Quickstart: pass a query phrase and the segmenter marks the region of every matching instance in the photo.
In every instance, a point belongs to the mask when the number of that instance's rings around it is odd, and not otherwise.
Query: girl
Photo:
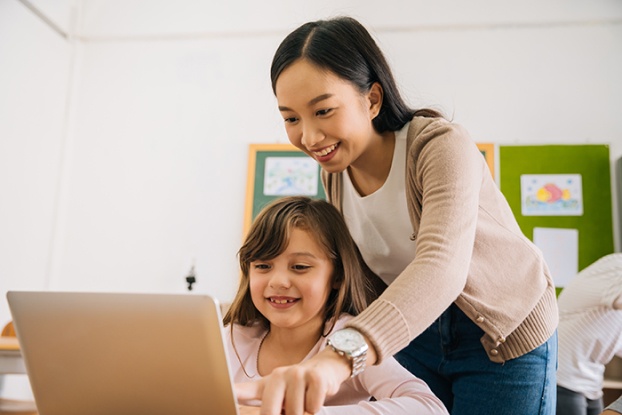
[[[239,254],[242,277],[237,294],[224,319],[227,329],[234,382],[242,382],[258,379],[276,371],[280,367],[295,364],[307,359],[326,348],[326,337],[334,331],[342,328],[351,317],[365,308],[367,292],[361,258],[338,211],[325,201],[299,197],[287,197],[273,202],[260,213],[253,224]],[[447,414],[446,410],[425,384],[400,366],[394,359],[386,359],[382,364],[369,369],[363,374],[344,383],[336,394],[328,398],[320,413],[325,414]],[[248,413],[259,413],[259,408],[247,408]]]
[[[290,142],[320,163],[327,197],[342,213],[367,265],[389,286],[383,294],[346,326],[360,333],[369,347],[366,356],[367,367],[380,363],[396,353],[399,362],[428,384],[453,415],[516,414],[531,415],[555,413],[555,385],[557,309],[554,284],[540,251],[522,233],[507,202],[496,185],[479,150],[464,129],[445,120],[433,110],[411,110],[401,98],[387,61],[366,29],[353,18],[338,18],[304,24],[286,37],[276,51],[271,68],[272,85]],[[326,394],[337,390],[340,383],[354,373],[352,364],[362,356],[339,355],[329,347],[309,360],[274,373],[240,393],[262,397],[263,414],[278,414],[284,401],[287,415],[316,411]]]

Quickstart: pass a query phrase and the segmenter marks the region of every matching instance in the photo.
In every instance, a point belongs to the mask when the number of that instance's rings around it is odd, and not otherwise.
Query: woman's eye
[[[284,118],[284,122],[287,123],[295,123],[298,119],[295,117],[287,117],[289,118]]]
[[[329,109],[323,109],[316,111],[316,115],[321,116],[328,115],[333,109],[331,108],[327,108]]]

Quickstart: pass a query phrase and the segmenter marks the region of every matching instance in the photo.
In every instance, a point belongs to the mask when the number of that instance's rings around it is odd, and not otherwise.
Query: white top
[[[376,414],[409,415],[414,414],[433,415],[440,414],[447,415],[448,413],[440,400],[434,395],[425,382],[417,378],[405,369],[393,358],[385,359],[380,365],[368,367],[362,374],[343,382],[337,394],[326,399],[325,406],[318,414],[338,414],[343,415]],[[234,325],[233,338],[235,345],[234,350],[231,339],[231,331],[229,325],[224,329],[226,344],[234,382],[246,382],[260,379],[257,368],[257,356],[262,339],[267,333],[259,324],[249,327]],[[326,347],[326,339],[321,337],[304,360],[309,359]],[[334,330],[342,329],[346,322],[353,317],[344,314],[336,323]],[[240,403],[248,405],[259,405],[256,401]],[[369,401],[372,395],[378,401]]]
[[[342,173],[343,179],[343,215],[352,236],[369,268],[387,284],[393,283],[394,279],[414,260],[416,243],[410,240],[412,232],[412,227],[408,212],[405,190],[406,148],[406,141],[409,122],[403,128],[395,133],[396,142],[390,172],[383,186],[372,194],[362,197],[358,193],[351,181],[347,170]]]
[[[622,252],[605,256],[583,270],[562,290],[558,302],[560,315],[559,332],[559,347],[557,384],[568,389],[582,394],[589,399],[601,398],[604,367],[615,355],[622,356]]]

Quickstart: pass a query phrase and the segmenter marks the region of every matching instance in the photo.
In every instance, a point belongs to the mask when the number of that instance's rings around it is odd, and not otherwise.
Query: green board
[[[244,228],[245,235],[251,223],[264,206],[273,200],[288,195],[303,195],[313,198],[326,199],[324,190],[321,181],[319,164],[313,159],[290,144],[250,144],[246,204]]]
[[[524,234],[533,240],[533,232],[536,227],[549,228],[578,229],[578,270],[581,270],[602,257],[614,251],[609,147],[605,145],[543,145],[539,146],[499,146],[500,188],[509,203]],[[539,175],[581,175],[582,187],[582,214],[575,216],[523,216],[522,211],[521,186],[521,176],[526,174]]]

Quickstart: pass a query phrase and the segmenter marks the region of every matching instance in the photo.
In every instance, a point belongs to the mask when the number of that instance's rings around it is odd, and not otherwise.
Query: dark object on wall
[[[188,285],[188,289],[190,292],[193,288],[192,286],[195,282],[196,284],[196,276],[194,264],[191,269],[185,279]]]

